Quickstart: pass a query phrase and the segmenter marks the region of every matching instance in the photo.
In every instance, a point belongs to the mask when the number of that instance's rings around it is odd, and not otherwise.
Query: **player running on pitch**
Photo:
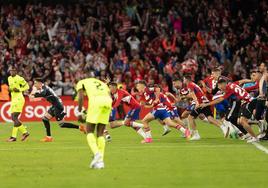
[[[205,108],[198,108],[199,105],[203,103],[209,103],[209,101],[205,95],[203,91],[198,85],[191,81],[191,76],[189,75],[185,75],[184,78],[184,84],[186,84],[186,89],[187,87],[190,93],[187,95],[192,98],[195,104],[195,108],[191,111],[191,113],[188,117],[189,123],[192,128],[193,132],[193,134],[191,140],[197,140],[201,139],[201,138],[196,127],[195,119],[201,114],[204,114],[208,121],[221,129],[224,135],[224,137],[227,137],[229,133],[229,127],[227,127],[223,124],[221,124],[218,120],[214,119],[211,111],[210,107],[206,106]]]
[[[105,167],[103,162],[105,149],[105,140],[103,135],[105,127],[109,123],[109,119],[112,107],[112,100],[110,94],[110,90],[108,86],[103,82],[97,79],[93,78],[88,78],[81,80],[77,83],[76,89],[78,93],[78,102],[79,104],[78,108],[79,114],[78,119],[81,119],[83,114],[82,110],[83,106],[84,92],[85,92],[88,98],[88,109],[86,121],[87,141],[91,150],[94,155],[94,157],[90,164],[90,168],[100,169]],[[95,136],[94,137],[95,128],[97,129],[97,140]]]
[[[142,105],[144,105],[144,107],[150,107],[155,99],[155,90],[157,90],[153,87],[147,87],[147,85],[145,81],[143,80],[141,80],[136,83],[136,88],[141,98],[140,100]],[[150,137],[151,133],[151,131],[149,127],[145,128],[144,127],[145,131],[146,137]],[[163,125],[164,131],[163,135],[170,131],[169,128],[169,126],[162,123]],[[159,90],[160,92],[160,87]]]
[[[11,109],[10,107],[12,120],[14,122],[14,126],[12,130],[12,134],[10,138],[6,141],[11,142],[15,142],[16,140],[18,131],[22,132],[22,136],[21,141],[22,141],[26,140],[29,135],[29,133],[26,128],[21,122],[19,119],[19,116],[22,112],[25,101],[23,94],[23,92],[28,90],[29,86],[27,82],[26,82],[24,78],[18,75],[16,69],[12,67],[10,70],[10,75],[8,79],[9,90],[11,94]]]
[[[179,118],[179,124],[178,121],[174,121],[170,118],[172,118],[172,114],[170,112],[173,108],[167,96],[162,93],[161,94],[160,88],[158,86],[155,92],[155,99],[152,103],[151,107],[153,107],[153,110],[146,115],[143,119],[142,122],[144,126],[145,129],[150,129],[149,124],[152,120],[158,119],[164,122],[165,124],[178,130],[185,134],[185,135],[187,139],[190,138],[190,131],[189,129],[185,129],[183,125],[183,123]],[[141,142],[144,143],[150,143],[152,142],[152,138],[150,134],[146,134],[146,139]]]
[[[64,113],[64,107],[62,101],[51,88],[43,83],[42,79],[38,78],[36,78],[34,82],[34,86],[30,95],[31,100],[32,99],[36,97],[42,97],[46,99],[52,105],[42,119],[43,122],[46,129],[46,137],[45,137],[40,141],[47,142],[52,142],[53,138],[51,134],[50,121],[53,117],[55,117],[57,121],[61,122],[59,124],[61,128],[70,128],[79,129],[83,132],[83,127],[71,123],[63,122],[62,121],[67,113]]]
[[[139,120],[141,108],[141,106],[138,102],[131,94],[126,91],[122,89],[118,89],[117,87],[117,83],[112,82],[108,84],[112,95],[113,103],[113,109],[115,109],[122,103],[126,104],[130,109],[127,114],[124,121],[111,121],[110,120],[110,124],[111,128],[116,128],[125,125],[131,127],[139,134],[145,139],[145,134],[142,128],[143,126],[144,125],[135,121]],[[112,118],[112,120],[116,119],[114,118]]]

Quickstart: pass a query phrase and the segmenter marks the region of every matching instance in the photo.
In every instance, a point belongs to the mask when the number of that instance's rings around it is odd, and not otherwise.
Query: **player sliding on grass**
[[[223,96],[218,98],[211,102],[207,103],[200,104],[200,108],[203,109],[208,107],[208,106],[217,104],[230,97],[235,97],[237,101],[241,102],[240,115],[239,122],[246,130],[252,137],[248,142],[249,143],[258,141],[258,139],[249,124],[248,121],[252,116],[254,110],[256,106],[256,99],[251,96],[250,95],[246,90],[242,88],[238,85],[234,83],[229,83],[224,79],[219,79],[218,84],[219,89],[225,93]]]
[[[58,122],[59,120],[59,124],[61,128],[70,128],[79,129],[83,132],[83,127],[71,123],[63,122],[64,117],[67,113],[64,113],[64,107],[62,101],[55,93],[50,87],[44,84],[42,79],[38,78],[36,78],[34,82],[34,86],[30,95],[31,100],[32,99],[36,97],[41,97],[45,98],[48,102],[52,104],[52,105],[42,119],[43,122],[46,129],[46,137],[41,140],[41,141],[46,142],[52,142],[53,140],[52,136],[51,135],[50,122],[49,122],[54,116]]]
[[[104,168],[104,162],[103,162],[105,147],[105,140],[103,134],[104,134],[105,126],[108,124],[112,106],[112,101],[109,88],[105,83],[97,79],[93,78],[89,78],[81,80],[77,83],[76,89],[78,93],[78,101],[79,105],[78,108],[79,114],[78,119],[81,120],[83,112],[82,111],[83,106],[84,92],[85,92],[88,98],[88,109],[86,121],[87,140],[90,148],[94,155],[94,157],[90,164],[90,168],[99,169]],[[97,140],[94,134],[95,128],[97,128]]]
[[[21,141],[25,141],[29,134],[27,131],[25,126],[20,122],[19,117],[23,109],[23,108],[25,101],[23,94],[23,92],[28,90],[29,89],[29,85],[28,84],[22,76],[17,75],[17,72],[15,68],[11,68],[10,71],[10,75],[8,79],[9,90],[11,94],[11,113],[12,121],[14,122],[14,126],[13,128],[11,137],[6,141],[11,142],[12,142],[16,141],[18,130],[22,132],[22,136]]]
[[[130,109],[127,114],[124,121],[114,121],[110,121],[110,124],[111,128],[116,128],[125,125],[131,127],[139,134],[145,139],[146,137],[144,132],[142,128],[143,126],[143,124],[136,122],[135,121],[139,120],[140,110],[141,112],[141,107],[137,100],[130,94],[126,91],[122,89],[118,89],[117,84],[113,82],[112,82],[108,84],[112,95],[113,103],[113,109],[117,109],[118,106],[122,103],[126,104]],[[115,114],[114,113],[116,112],[113,111],[114,116]],[[116,119],[114,118],[112,118],[112,120]]]

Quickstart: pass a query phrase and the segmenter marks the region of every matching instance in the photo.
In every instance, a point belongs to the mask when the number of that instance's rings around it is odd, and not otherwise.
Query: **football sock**
[[[226,127],[223,123],[220,127],[223,132],[225,132],[225,130],[227,127],[227,125]]]
[[[22,123],[21,126],[18,127],[18,130],[22,133],[24,134],[27,133],[27,129],[26,128]]]
[[[17,137],[18,129],[18,127],[13,127],[12,131],[12,135],[11,136],[15,138]]]
[[[138,128],[142,128],[143,126],[143,124],[141,123],[134,122],[130,122],[130,125],[133,127]]]
[[[151,131],[152,130],[149,129],[145,130],[146,139],[147,138],[152,138]]]
[[[48,119],[44,118],[42,120],[46,129],[46,132],[47,136],[51,136],[50,123]]]
[[[232,122],[233,126],[234,125],[245,135],[248,133],[244,128],[241,124],[240,126],[237,122]]]
[[[165,124],[163,126],[164,130],[169,130],[169,126]]]
[[[187,118],[186,118],[182,120],[185,126],[185,127],[189,127],[189,122]]]
[[[97,147],[96,139],[93,133],[88,133],[87,136],[87,141],[90,148],[94,155],[99,152],[98,145]]]
[[[180,131],[184,134],[185,132],[185,128],[180,125],[178,125],[177,124],[176,129]]]
[[[105,138],[102,136],[101,136],[97,138],[97,142],[98,148],[102,156],[102,161],[104,157],[105,147]]]
[[[203,120],[203,121],[208,122],[209,122],[206,116]]]
[[[79,129],[79,126],[71,123],[63,122],[65,123],[61,123],[59,124],[61,128],[68,128]]]
[[[146,136],[146,135],[142,128],[138,128],[140,129],[136,130],[139,135],[141,135],[145,140]]]

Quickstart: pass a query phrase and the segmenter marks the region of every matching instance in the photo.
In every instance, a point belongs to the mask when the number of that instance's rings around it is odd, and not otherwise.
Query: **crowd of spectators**
[[[11,4],[0,4],[0,82],[5,83],[7,79],[9,67],[15,66],[19,72],[32,85],[33,77],[41,77],[60,95],[72,95],[74,86],[77,80],[89,76],[94,76],[100,79],[110,78],[115,81],[124,85],[127,89],[131,89],[135,80],[144,79],[149,83],[156,83],[161,84],[164,90],[170,90],[172,77],[179,76],[186,72],[191,72],[197,81],[204,78],[213,67],[221,66],[227,76],[237,79],[247,77],[249,72],[260,62],[268,61],[268,5],[266,0],[190,0],[124,0],[120,1],[100,0],[87,0],[74,4],[55,4],[29,3],[25,5]]]

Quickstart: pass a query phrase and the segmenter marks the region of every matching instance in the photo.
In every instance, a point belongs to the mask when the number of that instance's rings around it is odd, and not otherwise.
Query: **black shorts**
[[[48,113],[53,117],[55,117],[57,121],[61,121],[63,119],[66,114],[65,112],[64,114],[64,110],[63,106],[55,107],[57,106],[52,106],[48,109]]]
[[[256,104],[256,111],[255,116],[256,120],[261,120],[263,116],[264,112],[266,108],[266,104],[265,106],[266,100],[264,99],[257,99]]]
[[[226,115],[226,120],[232,122],[237,122],[238,117],[239,117],[241,105],[241,101],[231,100],[230,103],[230,107],[229,107],[227,112]]]
[[[189,114],[195,118],[199,116],[198,115],[202,114],[206,115],[204,116],[207,117],[212,116],[213,118],[213,115],[211,111],[210,106],[206,106],[208,107],[200,108],[190,111],[192,112]]]
[[[248,103],[242,104],[240,111],[240,116],[243,117],[248,118],[246,119],[251,119],[251,118],[253,114],[253,112],[256,107],[257,100],[255,99],[253,100],[252,101]]]

